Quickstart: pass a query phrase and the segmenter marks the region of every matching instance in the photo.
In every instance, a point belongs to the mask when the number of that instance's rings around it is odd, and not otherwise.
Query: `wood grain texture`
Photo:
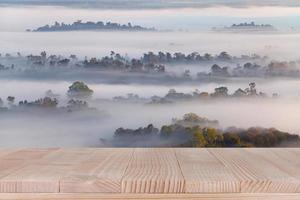
[[[223,162],[225,166],[232,170],[233,173],[237,176],[241,183],[241,192],[248,193],[256,192],[259,193],[279,193],[284,192],[288,193],[299,192],[299,180],[279,168],[260,156],[254,154],[255,149],[209,149],[210,152]]]
[[[143,197],[151,200],[152,194],[158,198],[174,199],[178,193],[186,193],[182,198],[191,197],[203,198],[205,193],[213,196],[206,196],[212,199],[220,197],[216,194],[229,194],[238,199],[243,194],[248,195],[247,198],[253,199],[255,195],[278,193],[274,197],[281,193],[286,193],[285,199],[291,193],[300,194],[300,149],[284,149],[280,148],[274,149],[233,149],[227,148],[223,149],[169,148],[122,148],[110,148],[57,149],[28,149],[0,150],[0,196],[9,193],[39,193],[36,195],[45,198],[41,193],[61,193],[63,198],[68,193],[75,198],[77,194],[79,199],[88,197],[95,198],[104,197],[108,199],[122,199],[116,194],[123,193],[124,197],[133,199]]]
[[[42,159],[43,157],[56,150],[57,149],[19,149],[21,150],[12,151],[9,153],[1,157],[1,159],[10,160],[21,160],[32,161]]]
[[[89,159],[89,158],[96,149],[88,148],[83,148],[79,149],[75,148],[77,149],[59,149],[55,151],[53,151],[49,153],[38,161],[40,162],[38,163],[43,164],[64,165],[77,165],[77,164]]]
[[[185,191],[188,193],[214,193],[218,192],[227,193],[240,192],[240,185],[238,180],[232,171],[226,168],[224,164],[222,163],[214,156],[205,149],[196,149],[188,148],[186,149],[176,149],[176,155],[185,180]]]
[[[17,192],[17,183],[15,179],[9,180],[4,177],[8,176],[10,174],[15,172],[25,167],[30,163],[32,163],[40,159],[44,156],[48,154],[50,151],[49,149],[17,149],[15,150],[0,150],[0,192]]]
[[[129,162],[132,157],[133,149],[101,149],[93,152],[89,159],[76,165],[71,171],[68,177],[65,178],[60,181],[61,192],[67,193],[86,192],[90,192],[113,193],[111,192],[120,193],[121,191],[121,181]]]
[[[6,193],[4,194],[0,194],[0,199],[3,200],[56,200],[118,200],[300,200],[300,194],[285,194],[279,193],[275,194],[265,193],[254,193],[250,194],[236,193],[210,194],[112,194],[90,193],[72,193],[66,194],[62,193],[58,194],[48,193],[43,194],[39,193],[30,194],[10,193]]]
[[[67,165],[41,165],[31,164],[33,165],[28,165],[2,178],[1,179],[1,183],[8,185],[10,188],[14,188],[16,190],[9,192],[32,193],[46,193],[44,192],[52,193],[50,192],[56,193],[60,192],[59,182],[62,177],[67,176],[70,170],[71,166]]]
[[[122,192],[127,193],[180,193],[184,192],[184,181],[175,153],[174,149],[161,148],[153,149],[144,149],[139,148],[135,149],[131,160],[128,167],[122,180]]]
[[[251,153],[255,154],[257,156],[261,157],[267,161],[271,163],[282,171],[286,172],[288,174],[293,177],[294,177],[300,181],[300,156],[297,155],[292,153],[289,153],[288,149],[279,149],[273,148],[275,149],[251,149]],[[297,192],[300,192],[300,188],[299,186],[299,191]]]

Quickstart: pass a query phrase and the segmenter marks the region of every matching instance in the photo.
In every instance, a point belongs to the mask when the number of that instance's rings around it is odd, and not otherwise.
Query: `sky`
[[[154,9],[139,9],[129,10],[107,9],[94,9],[72,8],[61,6],[0,6],[0,31],[24,31],[29,28],[31,29],[48,24],[52,24],[56,21],[67,23],[71,23],[79,19],[86,21],[110,21],[127,24],[129,22],[148,27],[154,27],[161,30],[170,29],[175,30],[179,29],[188,30],[209,30],[214,26],[219,27],[228,26],[234,23],[250,22],[254,21],[259,24],[271,24],[280,29],[284,30],[288,30],[292,28],[300,29],[300,7],[290,7],[286,6],[280,7],[275,6],[251,7],[229,7],[219,6],[203,8],[185,8],[163,9],[158,12]]]
[[[297,0],[259,0],[261,1],[255,0],[195,0],[141,0],[88,0],[0,0],[0,4],[12,4],[43,5],[61,5],[77,7],[95,8],[116,8],[120,9],[135,8],[173,8],[196,7],[200,7],[223,6],[237,7],[260,6],[286,6],[295,7],[300,6],[300,2]]]

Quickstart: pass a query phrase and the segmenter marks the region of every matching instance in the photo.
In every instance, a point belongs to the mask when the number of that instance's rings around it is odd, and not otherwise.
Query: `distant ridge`
[[[101,21],[96,22],[86,21],[88,22],[83,22],[80,20],[77,21],[72,23],[73,24],[68,24],[56,22],[52,25],[47,25],[39,27],[33,30],[28,29],[25,31],[42,32],[48,32],[69,31],[74,31],[95,30],[104,30],[123,31],[156,31],[156,29],[154,28],[148,28],[137,25],[133,25],[130,23],[126,24],[122,24],[110,22],[105,23]]]
[[[229,26],[221,27],[222,28],[213,27],[212,30],[218,32],[218,31],[223,32],[249,32],[266,31],[277,31],[277,29],[273,26],[269,24],[256,24],[253,22],[249,23],[245,22],[244,23],[234,24],[228,27]]]

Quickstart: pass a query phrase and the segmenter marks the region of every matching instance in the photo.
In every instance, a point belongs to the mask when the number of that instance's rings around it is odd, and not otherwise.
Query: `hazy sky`
[[[285,5],[281,6],[261,6],[239,7],[228,7],[220,5],[216,6],[200,8],[166,8],[162,9],[158,12],[154,9],[133,9],[129,10],[107,9],[97,9],[71,8],[59,6],[0,6],[0,31],[23,31],[28,28],[35,28],[47,24],[52,24],[56,21],[68,23],[71,23],[79,19],[86,21],[111,21],[121,23],[125,23],[132,22],[132,23],[149,27],[155,27],[159,29],[169,29],[208,30],[213,26],[228,26],[234,23],[248,22],[255,21],[256,23],[271,24],[280,29],[300,28],[300,7],[295,6],[293,7]]]
[[[86,0],[0,0],[0,3],[5,4],[16,4],[39,5],[57,5],[72,6],[92,8],[126,8],[162,8],[195,7],[209,7],[219,5],[223,5],[233,7],[261,6],[300,6],[300,2],[297,0],[243,0],[150,0],[152,1],[146,0]]]

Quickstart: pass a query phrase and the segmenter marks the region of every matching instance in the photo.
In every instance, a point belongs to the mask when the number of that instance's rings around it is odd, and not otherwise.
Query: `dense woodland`
[[[115,71],[125,73],[130,73],[139,74],[137,73],[160,75],[162,81],[172,79],[179,81],[187,81],[208,80],[216,78],[249,77],[300,77],[300,61],[278,61],[272,60],[267,57],[263,57],[254,54],[250,56],[244,55],[238,57],[230,55],[226,52],[222,52],[217,55],[213,55],[206,53],[202,55],[196,52],[186,54],[179,52],[172,54],[168,52],[159,52],[156,54],[152,52],[145,53],[141,58],[129,58],[113,51],[111,51],[110,55],[99,58],[93,57],[82,60],[78,59],[76,55],[72,55],[68,57],[57,55],[47,55],[46,51],[38,55],[32,55],[24,56],[19,53],[15,56],[10,54],[0,55],[0,71],[14,72],[15,71],[19,72],[31,70],[36,73],[45,69],[52,70],[67,70],[71,72],[77,69],[82,69],[86,71],[92,70],[107,71]],[[173,65],[184,65],[183,69],[186,68],[181,75],[173,74],[171,71]],[[194,76],[189,69],[189,65],[199,66],[199,72]],[[203,66],[210,66],[209,72],[203,71]]]
[[[119,128],[115,131],[113,141],[101,140],[101,145],[128,147],[134,146],[145,147],[266,147],[289,146],[300,146],[300,136],[278,130],[274,128],[270,128],[252,127],[247,129],[232,127],[224,129],[220,128],[218,120],[211,120],[197,115],[193,113],[189,113],[184,115],[182,119],[173,119],[171,124],[162,126],[161,128],[157,128],[150,124],[146,127],[142,127],[137,129],[129,129]],[[11,113],[23,113],[27,114],[40,113],[46,114],[81,113],[87,112],[90,113],[98,113],[97,109],[89,106],[88,101],[90,101],[94,91],[87,86],[84,82],[76,81],[70,85],[66,94],[68,101],[65,106],[58,106],[58,95],[49,90],[46,92],[45,97],[32,101],[23,100],[18,103],[15,102],[15,97],[11,96],[6,97],[6,103],[0,98],[0,114]],[[228,94],[228,89],[225,87],[219,87],[212,93],[194,92],[191,96],[183,93],[179,93],[174,90],[170,90],[169,93],[160,101],[182,100],[208,98],[211,99],[222,99],[232,97],[266,97],[265,93],[257,92],[255,83],[250,83],[248,88],[244,90],[239,89],[232,94]],[[140,97],[134,95],[129,95],[127,100],[136,99]],[[120,97],[112,99],[111,102],[120,101]]]
[[[208,102],[218,100],[222,101],[227,100],[239,98],[237,99],[267,98],[269,97],[266,93],[262,92],[258,92],[256,88],[256,83],[252,82],[247,88],[243,89],[239,88],[234,93],[230,94],[228,88],[224,86],[218,87],[213,90],[215,91],[211,93],[207,92],[202,92],[197,89],[191,93],[186,93],[178,92],[174,89],[170,89],[168,93],[164,97],[157,96],[153,96],[149,98],[144,98],[137,95],[131,93],[126,96],[117,96],[110,99],[96,99],[95,101],[99,102],[103,101],[107,102],[108,101],[114,103],[139,103],[149,105],[167,104],[179,102],[185,102],[192,101],[196,102],[204,101]],[[0,106],[1,110],[8,110],[8,108],[26,107],[27,108],[57,108],[58,103],[59,94],[55,94],[52,90],[47,90],[45,93],[44,98],[41,98],[34,101],[23,100],[16,104],[14,96],[8,96],[6,99],[6,105],[9,107],[4,107],[5,101],[0,97]],[[69,110],[78,110],[77,108],[83,109],[84,108],[88,108],[88,101],[94,100],[92,98],[94,91],[90,89],[88,85],[81,81],[74,81],[69,87],[66,93],[66,96],[69,101],[67,105],[68,108],[73,108]],[[280,96],[276,93],[272,93],[272,98],[276,98]]]
[[[267,147],[290,146],[298,146],[300,143],[300,136],[280,131],[274,128],[269,128],[253,127],[246,129],[232,127],[225,129],[219,129],[217,121],[200,117],[193,113],[188,113],[183,116],[183,119],[174,119],[170,125],[165,125],[158,129],[151,124],[146,127],[142,127],[137,129],[130,129],[118,128],[115,132],[114,137],[112,141],[103,141],[104,144],[116,146],[137,147],[145,146],[152,147]]]
[[[201,91],[197,89],[190,93],[179,92],[174,89],[170,89],[167,94],[163,96],[159,96],[155,95],[149,98],[140,97],[139,95],[130,93],[125,96],[117,96],[113,98],[114,101],[119,102],[129,102],[133,103],[142,102],[152,105],[159,104],[167,104],[179,102],[198,101],[205,101],[207,102],[217,100],[221,100],[248,99],[261,98],[259,99],[276,98],[280,97],[278,93],[273,93],[271,96],[264,92],[257,90],[255,82],[251,82],[245,89],[239,88],[234,91],[231,94],[229,90],[226,86],[222,86],[215,88],[213,92]]]

